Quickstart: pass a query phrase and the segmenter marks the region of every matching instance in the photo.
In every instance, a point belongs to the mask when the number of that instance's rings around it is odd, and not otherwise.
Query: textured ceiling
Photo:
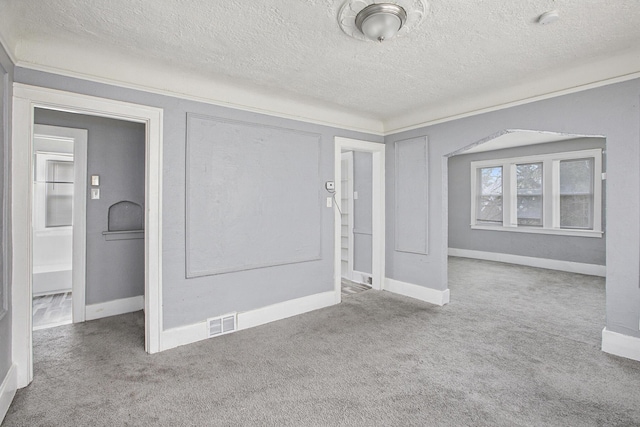
[[[116,61],[145,61],[170,71],[177,78],[196,76],[269,96],[291,99],[326,108],[334,108],[390,124],[401,117],[422,117],[415,114],[422,111],[425,120],[508,102],[640,71],[640,0],[539,0],[515,1],[493,0],[453,0],[428,2],[428,14],[409,35],[382,43],[358,41],[342,33],[336,18],[344,1],[324,0],[153,0],[0,0],[0,34],[19,63],[47,66],[109,78],[117,73]],[[558,22],[545,26],[534,23],[538,15],[555,8],[562,16]],[[87,55],[85,63],[105,62],[98,68],[84,68],[82,55]],[[172,89],[169,81],[163,89]],[[132,82],[141,77],[131,75]]]

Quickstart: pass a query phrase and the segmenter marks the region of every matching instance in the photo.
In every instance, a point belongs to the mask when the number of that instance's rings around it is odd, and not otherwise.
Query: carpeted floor
[[[451,258],[450,263],[451,304],[439,307],[374,289],[345,298],[343,304],[153,355],[143,352],[143,315],[137,313],[34,332],[35,378],[32,384],[18,393],[2,425],[11,426],[110,426],[114,425],[282,426],[640,426],[640,363],[602,353],[599,348],[604,319],[604,281],[600,278],[480,261]]]

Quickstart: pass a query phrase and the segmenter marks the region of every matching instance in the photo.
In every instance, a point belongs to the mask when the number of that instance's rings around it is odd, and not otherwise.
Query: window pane
[[[525,226],[537,226],[541,227],[543,224],[543,163],[531,163],[529,164],[522,164],[516,165],[517,185],[517,224]]]
[[[594,158],[587,159],[568,160],[560,162],[560,228],[570,228],[593,229],[593,221],[594,199],[593,190]]]
[[[74,183],[46,183],[46,206],[45,227],[53,227],[72,226],[73,189]]]
[[[72,226],[72,221],[73,191],[74,189],[73,179],[74,171],[74,163],[70,161],[47,160],[46,165],[46,173],[47,181],[45,184],[46,211],[45,218],[45,227],[55,227]]]
[[[478,192],[476,210],[476,223],[481,224],[502,224],[503,220],[503,216],[502,211],[503,207],[502,202],[502,167],[491,167],[487,168],[482,168],[478,169],[478,181],[479,185]]]

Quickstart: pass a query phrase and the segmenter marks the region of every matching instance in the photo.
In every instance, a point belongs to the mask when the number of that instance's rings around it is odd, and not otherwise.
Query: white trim
[[[162,196],[162,109],[61,91],[14,83],[12,141],[11,161],[12,165],[12,202],[11,206],[13,263],[12,292],[12,359],[17,365],[18,387],[22,388],[30,383],[33,377],[31,300],[32,286],[31,269],[32,265],[31,236],[32,151],[33,117],[35,107],[106,117],[142,123],[146,125],[145,223],[147,228],[145,235],[145,350],[150,353],[159,352],[162,326],[162,278],[161,274],[162,238],[161,216]]]
[[[602,351],[608,353],[618,356],[638,361],[640,361],[640,338],[626,335],[610,331],[605,327],[602,332]]]
[[[249,311],[237,313],[237,331],[242,330],[272,322],[330,306],[336,304],[333,290],[279,303]],[[162,332],[162,351],[180,346],[189,344],[208,339],[207,321],[200,322],[180,327],[168,329]]]
[[[354,155],[352,150],[341,154],[343,161],[347,160],[347,169],[348,173],[347,182],[347,200],[348,206],[347,211],[347,238],[348,240],[347,269],[346,276],[343,271],[343,276],[349,280],[353,280],[354,256],[354,247],[355,243],[354,234],[354,202],[353,198],[354,184]],[[345,209],[341,206],[344,215]],[[335,184],[341,186],[342,182]],[[343,225],[341,216],[341,226]]]
[[[334,162],[334,182],[341,183],[341,154],[343,150],[347,150],[372,153],[372,275],[372,288],[379,290],[384,289],[385,265],[385,152],[386,148],[385,144],[339,137],[335,137]],[[336,303],[341,302],[341,258],[340,254],[341,246],[340,242],[341,236],[341,220],[339,210],[334,208],[334,290]],[[341,202],[341,186],[336,184],[336,200]]]
[[[449,303],[450,299],[450,293],[449,289],[442,290],[438,290],[388,278],[386,277],[384,290],[413,298],[440,306],[442,306]]]
[[[626,75],[606,79],[561,90],[554,91],[541,95],[523,98],[524,99],[509,102],[499,103],[493,106],[483,108],[473,109],[466,112],[454,114],[435,119],[420,121],[414,124],[405,125],[401,123],[406,120],[401,117],[383,121],[383,127],[385,136],[435,125],[478,115],[524,105],[531,103],[554,98],[584,91],[640,78],[640,72],[634,72]],[[429,116],[428,112],[418,112],[413,116],[418,115]]]
[[[546,269],[562,271],[595,276],[606,277],[606,266],[600,265],[541,258],[499,253],[472,250],[453,248],[448,248],[448,256],[478,259],[527,266]]]
[[[330,306],[335,304],[334,292],[330,291],[309,296],[286,301],[246,312],[241,312],[237,314],[238,322],[238,330],[247,329],[312,311]]]
[[[363,132],[379,136],[385,136],[381,121],[356,113],[349,113],[346,109],[340,110],[278,97],[273,94],[255,92],[203,78],[196,75],[186,78],[179,79],[180,88],[175,86],[176,78],[172,79],[173,90],[166,89],[167,85],[159,86],[148,79],[149,75],[155,76],[156,80],[170,77],[159,75],[157,68],[149,68],[146,64],[142,67],[144,71],[133,72],[128,75],[147,76],[147,82],[141,83],[101,77],[97,76],[24,61],[13,62],[18,67],[103,84],[202,103],[219,106],[276,117],[359,132]]]
[[[310,123],[336,127],[343,129],[370,133],[376,135],[385,136],[478,115],[584,91],[640,78],[640,71],[550,92],[513,101],[499,103],[488,107],[467,109],[467,111],[433,119],[423,119],[443,112],[441,107],[430,110],[418,111],[410,116],[405,115],[384,120],[377,120],[362,115],[352,114],[347,117],[344,110],[339,111],[282,100],[282,105],[277,110],[261,97],[262,108],[252,106],[243,92],[223,85],[215,85],[209,93],[226,93],[225,100],[220,100],[223,96],[218,94],[215,99],[203,96],[201,78],[181,79],[190,81],[188,85],[171,91],[166,89],[166,85],[160,85],[149,82],[138,83],[103,77],[17,59],[11,50],[7,48],[8,44],[4,42],[5,50],[16,67],[38,71],[141,91],[215,105]],[[138,69],[138,73],[131,71],[129,75],[149,76],[147,72]],[[150,71],[154,76],[159,72],[144,65],[143,70]],[[450,111],[461,110],[466,107],[458,103],[458,108],[449,108]],[[31,57],[42,57],[36,47],[36,53],[31,53]],[[50,46],[43,46],[42,49],[50,49]],[[325,120],[317,120],[321,116]],[[163,76],[158,76],[161,82]],[[210,81],[204,84],[212,85]],[[536,90],[539,94],[542,90]]]
[[[34,124],[34,135],[48,137],[52,136],[73,139],[74,175],[73,213],[72,242],[72,265],[68,266],[72,273],[72,313],[73,323],[85,322],[86,268],[86,200],[87,176],[88,130],[80,129]],[[33,273],[37,273],[37,269],[33,269]]]
[[[138,311],[144,309],[144,296],[136,296],[134,297],[125,298],[94,304],[86,305],[86,310],[85,317],[87,321]]]
[[[17,389],[17,373],[16,365],[12,364],[9,369],[2,382],[0,386],[0,424],[1,424],[9,408],[16,393]]]
[[[604,233],[605,232],[599,231],[576,229],[569,229],[551,228],[515,226],[508,227],[504,226],[478,225],[471,225],[471,229],[478,230],[525,233],[538,234],[559,235],[579,237],[601,238]]]

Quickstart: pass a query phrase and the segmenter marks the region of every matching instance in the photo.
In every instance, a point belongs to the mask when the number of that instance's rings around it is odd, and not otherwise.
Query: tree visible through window
[[[519,164],[516,166],[517,186],[517,224],[527,226],[543,226],[543,163],[531,163],[529,164]]]
[[[471,222],[472,227],[554,234],[570,234],[591,237],[600,237],[602,232],[602,186],[600,178],[602,170],[602,149],[589,149],[585,150],[535,155],[523,157],[475,161],[471,162],[472,199]]]
[[[593,158],[588,159],[566,160],[560,162],[560,224],[561,228],[572,228],[591,229],[593,226],[593,201],[594,197],[593,190]]]
[[[479,195],[477,205],[477,211],[476,222],[481,223],[502,224],[503,220],[503,216],[502,211],[503,207],[502,186],[502,167],[489,167],[479,169]]]

